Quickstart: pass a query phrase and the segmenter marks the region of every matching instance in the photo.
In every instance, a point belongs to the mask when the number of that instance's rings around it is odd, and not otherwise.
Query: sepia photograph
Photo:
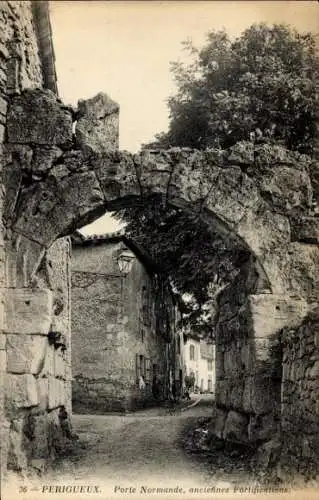
[[[319,3],[314,0],[165,0],[0,0],[0,121],[1,203],[0,400],[1,500],[75,499],[122,500],[233,500],[316,499],[319,491]]]

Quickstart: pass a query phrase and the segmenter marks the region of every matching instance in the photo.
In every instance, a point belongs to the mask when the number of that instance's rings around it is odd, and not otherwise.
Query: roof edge
[[[111,233],[107,233],[99,235],[95,234],[91,235],[84,235],[78,230],[71,235],[71,241],[73,246],[78,247],[85,247],[104,244],[113,243],[121,241],[135,254],[149,272],[160,274],[161,270],[157,264],[142,247],[133,240],[125,235],[125,231],[121,230],[116,232]]]

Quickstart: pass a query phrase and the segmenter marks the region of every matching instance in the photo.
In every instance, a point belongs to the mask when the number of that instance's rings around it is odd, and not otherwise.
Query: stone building
[[[215,348],[214,344],[206,342],[205,340],[199,338],[196,334],[185,334],[184,351],[184,357],[185,375],[189,375],[194,374],[195,379],[194,386],[201,392],[215,393]]]
[[[168,286],[164,286],[155,264],[130,240],[119,233],[102,236],[85,237],[78,233],[73,236],[72,269],[72,399],[74,412],[98,412],[131,410],[139,407],[157,403],[152,394],[153,377],[156,376],[162,386],[162,397],[167,397],[174,377],[178,358],[179,334],[176,327],[177,310],[173,295]],[[144,378],[145,386],[142,391],[139,387],[139,376]]]

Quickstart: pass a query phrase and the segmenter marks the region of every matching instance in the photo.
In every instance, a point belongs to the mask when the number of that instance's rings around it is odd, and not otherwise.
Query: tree
[[[217,292],[227,283],[230,276],[237,272],[238,267],[249,257],[246,249],[237,247],[235,249],[229,241],[229,245],[215,232],[201,219],[199,214],[190,214],[174,207],[164,207],[159,200],[150,199],[147,204],[143,201],[140,206],[122,210],[116,215],[127,222],[126,231],[127,236],[131,238],[145,250],[157,264],[162,275],[169,282],[178,298],[180,306],[183,311],[183,324],[187,325],[192,331],[204,336],[212,334],[211,322],[214,305],[214,298]]]
[[[177,93],[168,100],[170,119],[168,132],[157,134],[155,141],[143,147],[155,149],[177,146],[201,149],[208,147],[228,148],[241,140],[276,142],[299,152],[311,153],[316,130],[316,117],[317,107],[315,87],[319,65],[315,50],[315,40],[311,34],[300,34],[286,26],[280,25],[268,26],[261,24],[252,26],[232,42],[225,31],[209,32],[205,46],[199,50],[189,42],[183,43],[192,60],[191,64],[173,63],[172,69],[177,85]],[[184,305],[184,318],[193,331],[203,334],[211,334],[211,318],[215,296],[248,258],[247,249],[225,248],[225,244],[216,233],[207,230],[205,223],[196,215],[192,216],[174,208],[164,208],[155,201],[133,209],[121,211],[119,215],[127,222],[127,233],[145,248],[159,265],[163,273],[172,282]],[[216,288],[209,294],[209,288],[213,283]]]
[[[315,88],[318,77],[319,60],[316,55],[315,38],[310,33],[301,34],[285,25],[275,25],[271,27],[264,24],[253,25],[232,41],[225,31],[211,32],[207,35],[207,43],[202,49],[196,49],[191,42],[183,43],[192,60],[190,64],[175,61],[171,67],[177,86],[177,93],[168,99],[170,123],[168,132],[157,134],[154,142],[143,147],[164,148],[171,146],[182,146],[200,149],[208,147],[219,147],[226,148],[242,140],[278,141],[290,149],[311,154],[316,131],[317,105]]]

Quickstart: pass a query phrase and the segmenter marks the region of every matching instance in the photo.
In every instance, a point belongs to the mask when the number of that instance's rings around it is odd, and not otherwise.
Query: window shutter
[[[144,355],[142,359],[142,364],[141,369],[144,380],[145,381],[146,365],[146,359]]]

